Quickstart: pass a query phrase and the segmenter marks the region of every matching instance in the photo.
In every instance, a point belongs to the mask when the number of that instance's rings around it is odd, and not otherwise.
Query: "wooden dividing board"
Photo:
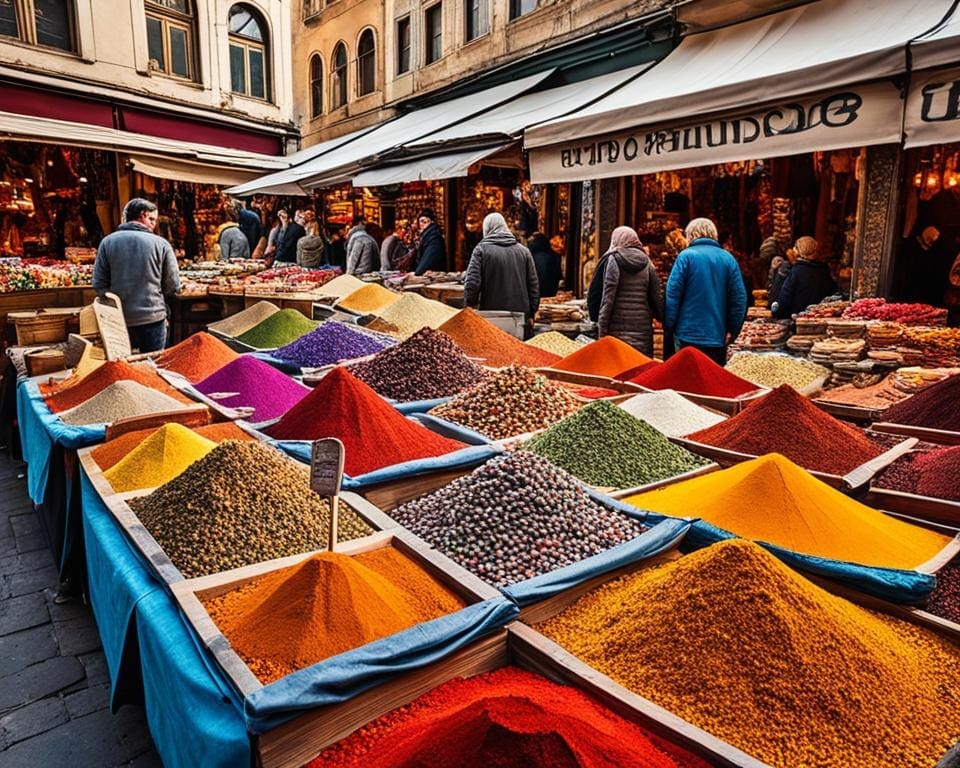
[[[433,492],[462,476],[471,473],[475,466],[453,468],[442,471],[431,472],[368,486],[357,491],[361,496],[384,512],[390,512],[405,503]]]
[[[760,388],[736,398],[717,397],[704,395],[677,390],[677,393],[694,403],[724,415],[733,416],[757,400],[767,395],[771,390],[764,388]],[[641,392],[654,392],[661,391],[639,386]]]
[[[615,499],[620,499],[654,490],[708,474],[718,470],[722,467],[717,463],[713,462],[711,463],[669,478],[626,489],[611,491],[608,495]]]
[[[960,502],[941,499],[887,489],[872,487],[863,502],[873,507],[926,521],[952,526],[960,526]]]
[[[876,409],[833,402],[821,399],[814,399],[810,401],[826,412],[838,418],[851,421],[858,423],[870,423],[881,417],[885,409]]]
[[[636,395],[647,390],[631,382],[617,380],[609,377],[559,370],[546,367],[537,369],[537,372],[542,374],[552,381],[563,382],[584,386],[610,389],[622,394]]]
[[[902,435],[906,437],[913,437],[925,442],[948,446],[955,445],[960,445],[960,432],[927,428],[886,422],[877,422],[871,425],[871,429],[880,432]]]

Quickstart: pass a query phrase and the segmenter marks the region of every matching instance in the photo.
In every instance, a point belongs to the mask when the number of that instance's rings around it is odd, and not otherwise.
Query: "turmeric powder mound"
[[[338,301],[335,306],[340,307],[359,313],[378,313],[401,298],[400,294],[389,290],[376,283],[371,283],[359,288]]]
[[[90,454],[102,471],[108,470],[123,459],[145,440],[157,431],[157,427],[125,433],[96,447]],[[224,422],[190,428],[195,432],[209,440],[218,443],[228,440],[238,440],[251,441],[257,439],[231,422]]]
[[[817,479],[779,454],[769,454],[724,470],[630,497],[626,501],[636,507],[668,515],[698,517],[738,536],[777,545],[795,552],[870,566],[903,569],[913,569],[933,558],[950,543],[950,538],[904,522],[861,504]]]
[[[137,489],[158,487],[177,476],[195,461],[204,456],[215,447],[216,443],[177,423],[169,423],[156,430],[124,458],[104,473],[104,477],[118,494]]]
[[[772,766],[834,768],[930,768],[960,735],[960,649],[927,630],[907,622],[867,611],[818,588],[754,543],[730,539],[653,570],[639,571],[611,582],[590,593],[558,615],[538,626],[540,631],[617,682]]]
[[[312,664],[462,608],[464,603],[398,550],[388,547],[352,556],[326,552],[315,555],[298,565],[269,574],[232,591],[203,602],[208,612],[239,655],[265,685]]]

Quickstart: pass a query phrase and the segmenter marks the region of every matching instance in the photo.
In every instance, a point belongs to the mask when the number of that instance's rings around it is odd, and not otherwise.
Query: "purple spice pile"
[[[277,350],[273,355],[277,358],[304,366],[315,367],[333,364],[342,361],[375,354],[394,343],[385,341],[356,329],[345,323],[331,320],[323,323],[319,327],[289,344]]]
[[[875,485],[879,488],[883,488],[953,501],[960,501],[960,446],[952,446],[923,451],[915,451],[901,458],[888,467],[876,478]]]
[[[960,408],[956,405],[960,400],[960,375],[954,375],[890,407],[883,415],[882,421],[941,430],[960,431]]]
[[[928,600],[926,610],[935,615],[956,623],[960,621],[960,558],[956,558],[936,572],[937,585]]]
[[[429,328],[424,328],[401,343],[377,354],[373,359],[350,366],[350,371],[381,395],[402,402],[440,398],[454,395],[477,383],[484,375],[483,369],[471,361],[446,333]]]
[[[266,363],[247,355],[243,355],[196,384],[197,390],[209,396],[225,394],[225,397],[213,397],[217,402],[228,407],[251,407],[255,410],[249,421],[266,421],[281,416],[312,391]]]

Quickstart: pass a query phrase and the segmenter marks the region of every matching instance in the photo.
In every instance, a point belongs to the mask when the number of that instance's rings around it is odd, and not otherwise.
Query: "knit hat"
[[[434,222],[436,221],[436,217],[435,212],[431,209],[426,208],[422,209],[418,215],[418,218],[426,218]]]

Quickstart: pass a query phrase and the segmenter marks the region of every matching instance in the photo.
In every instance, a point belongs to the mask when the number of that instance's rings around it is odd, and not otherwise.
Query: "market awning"
[[[198,164],[245,170],[251,173],[261,172],[265,169],[278,169],[287,167],[288,162],[286,158],[150,136],[104,127],[5,112],[0,112],[0,136],[17,140],[78,146],[133,153],[142,157],[174,158],[194,162]]]
[[[255,171],[238,169],[159,157],[146,157],[130,154],[129,159],[135,171],[157,178],[169,179],[187,182],[225,186],[234,185],[244,181],[248,181],[257,175]]]
[[[451,153],[414,159],[404,163],[363,171],[353,178],[353,185],[357,187],[381,186],[425,180],[440,180],[467,176],[471,166],[506,149],[510,145],[500,145],[495,147],[478,150]]]
[[[935,31],[913,42],[911,48],[913,69],[907,100],[905,123],[905,146],[909,148],[934,144],[960,141],[960,58],[960,12],[954,11],[953,15]]]
[[[525,133],[534,182],[566,181],[644,173],[720,162],[899,141],[902,98],[888,78],[906,71],[906,43],[938,26],[953,3],[948,0],[822,0],[740,24],[686,37],[664,60],[633,81],[573,115],[532,128]]]

